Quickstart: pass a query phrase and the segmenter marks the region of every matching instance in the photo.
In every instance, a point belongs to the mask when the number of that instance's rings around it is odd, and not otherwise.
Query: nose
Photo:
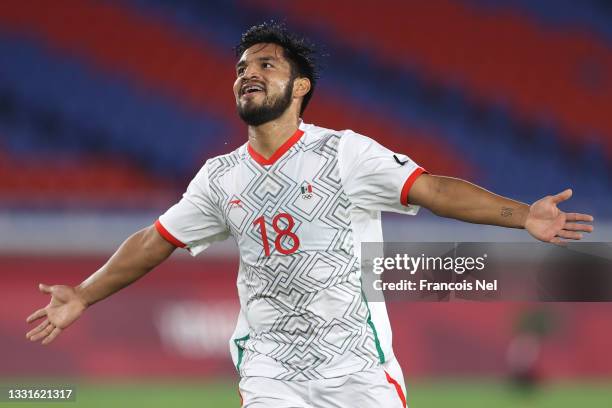
[[[245,68],[244,75],[243,73],[243,78],[246,79],[261,78],[261,73],[257,67],[256,68],[255,64],[251,64]]]

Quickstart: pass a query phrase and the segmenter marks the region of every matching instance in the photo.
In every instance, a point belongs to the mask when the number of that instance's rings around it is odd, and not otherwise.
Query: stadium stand
[[[325,45],[324,76],[304,120],[335,128],[352,128],[412,157],[433,172],[469,178],[495,191],[528,201],[571,185],[577,192],[573,205],[609,217],[612,124],[609,109],[612,98],[612,63],[610,15],[598,1],[588,1],[576,13],[571,2],[553,3],[542,0],[516,3],[471,1],[393,2],[355,7],[346,15],[344,2],[303,1],[285,2],[242,0],[238,1],[144,0],[99,2],[66,0],[48,9],[35,2],[4,1],[0,6],[0,53],[12,56],[0,65],[0,208],[40,208],[162,208],[176,197],[206,158],[234,148],[244,142],[244,129],[237,119],[231,95],[234,59],[232,48],[248,25],[272,18],[283,20]]]

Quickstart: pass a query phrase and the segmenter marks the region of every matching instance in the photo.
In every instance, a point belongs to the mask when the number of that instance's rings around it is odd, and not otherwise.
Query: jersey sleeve
[[[414,215],[418,212],[419,206],[409,204],[409,197],[410,189],[417,177],[426,171],[406,155],[395,153],[369,138],[351,131],[346,131],[340,139],[339,150],[339,163],[341,180],[345,191],[353,203],[358,207],[370,210],[386,211]]]
[[[155,224],[157,230],[163,238],[175,246],[186,249],[194,256],[206,249],[212,242],[226,239],[230,234],[218,208],[214,203],[211,197],[207,168],[206,164],[191,182],[181,200],[159,217]]]

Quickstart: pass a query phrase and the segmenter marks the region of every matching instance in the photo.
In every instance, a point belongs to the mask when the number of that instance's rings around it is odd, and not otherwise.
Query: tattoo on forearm
[[[501,210],[501,216],[507,218],[507,217],[511,217],[513,214],[513,209],[508,207],[502,207]]]

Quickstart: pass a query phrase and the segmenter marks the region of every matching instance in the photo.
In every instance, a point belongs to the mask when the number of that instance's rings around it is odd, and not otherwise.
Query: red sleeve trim
[[[182,248],[186,247],[186,244],[183,243],[172,235],[172,234],[168,232],[158,219],[155,223],[155,226],[160,235],[167,241],[173,245],[177,247]]]
[[[424,168],[419,167],[412,172],[405,182],[401,191],[400,197],[400,201],[402,205],[407,206],[408,204],[408,200],[409,192],[412,186],[418,177],[423,173],[427,173]]]

